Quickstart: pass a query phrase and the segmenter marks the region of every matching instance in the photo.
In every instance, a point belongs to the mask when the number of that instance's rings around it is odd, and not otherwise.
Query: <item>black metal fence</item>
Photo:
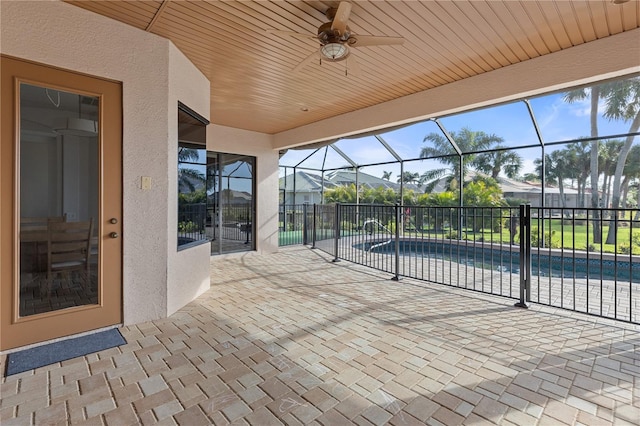
[[[250,203],[237,203],[233,204],[223,204],[218,212],[215,206],[209,206],[207,219],[209,239],[214,241],[220,239],[227,241],[243,242],[248,244],[251,238],[253,222],[252,207]]]
[[[182,204],[178,206],[178,246],[186,245],[200,240],[207,239],[206,231],[207,213],[206,203],[195,203],[191,204]]]
[[[304,239],[310,228],[308,221],[310,219],[308,209],[314,207],[307,204],[300,204],[282,205],[279,206],[279,246],[307,244],[309,239]]]
[[[571,209],[519,207],[436,207],[337,204],[306,206],[308,219],[300,222],[309,238],[306,242],[334,256],[335,260],[341,259],[364,265],[392,274],[394,279],[408,277],[516,299],[519,306],[534,303],[640,324],[640,223],[637,219],[637,209]],[[608,230],[612,227],[617,230],[607,243]]]

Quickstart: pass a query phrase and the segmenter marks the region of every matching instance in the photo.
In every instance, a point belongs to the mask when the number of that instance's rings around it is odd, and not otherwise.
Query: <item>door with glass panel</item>
[[[1,298],[0,349],[7,349],[70,335],[120,323],[122,319],[122,226],[122,136],[121,87],[118,83],[2,56],[1,61],[1,98],[2,116],[0,173],[1,177],[0,240],[0,292]]]

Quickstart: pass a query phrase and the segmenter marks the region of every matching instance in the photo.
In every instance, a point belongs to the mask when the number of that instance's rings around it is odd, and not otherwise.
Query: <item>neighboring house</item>
[[[286,200],[286,204],[301,204],[305,203],[314,204],[318,204],[322,203],[322,189],[324,183],[324,190],[330,189],[340,186],[356,185],[356,180],[360,188],[389,188],[399,193],[401,185],[363,172],[358,172],[357,177],[355,170],[336,170],[325,173],[323,182],[321,174],[312,173],[304,171],[298,171],[294,174],[290,174],[285,177],[280,177],[281,204],[284,196]],[[415,184],[404,184],[405,190],[412,190],[416,192],[422,192],[423,190]]]
[[[497,177],[498,184],[505,198],[521,199],[534,206],[541,207],[541,186],[504,177]],[[545,207],[561,208],[563,206],[559,188],[547,186],[545,189]],[[565,198],[564,208],[575,208],[580,206],[578,190],[566,186],[563,190]],[[446,191],[448,183],[447,176],[439,178],[432,191],[436,193]],[[482,177],[488,176],[474,170],[468,170],[465,177],[465,181],[470,181],[477,176]],[[590,192],[585,193],[585,207],[590,207]]]
[[[285,177],[281,177],[279,181],[280,195],[280,204],[301,204],[305,203],[314,204],[320,204],[322,201],[322,194],[323,182],[322,175],[303,171],[299,171],[294,174],[289,174]],[[329,181],[325,174],[324,185],[324,189],[335,187],[333,183]]]

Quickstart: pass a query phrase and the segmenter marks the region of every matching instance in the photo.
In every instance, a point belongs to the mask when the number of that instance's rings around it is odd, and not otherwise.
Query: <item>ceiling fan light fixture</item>
[[[333,43],[328,43],[322,46],[320,50],[323,56],[328,59],[334,61],[338,61],[342,59],[345,59],[349,52],[348,47],[340,43],[331,42]]]

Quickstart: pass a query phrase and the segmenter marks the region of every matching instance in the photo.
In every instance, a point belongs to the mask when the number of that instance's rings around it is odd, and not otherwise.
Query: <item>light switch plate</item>
[[[147,176],[142,176],[141,179],[141,189],[144,190],[149,190],[151,187],[151,177]]]

